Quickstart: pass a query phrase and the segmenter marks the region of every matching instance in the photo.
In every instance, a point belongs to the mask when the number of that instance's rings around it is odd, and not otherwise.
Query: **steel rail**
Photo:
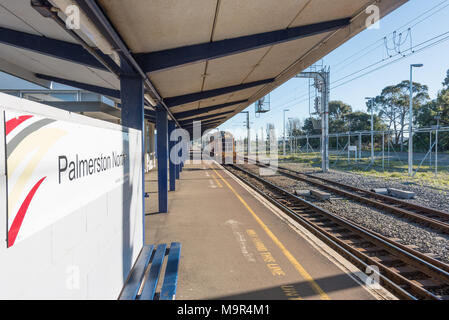
[[[449,213],[399,200],[389,196],[378,194],[374,192],[344,184],[323,178],[302,173],[283,167],[278,167],[278,172],[287,177],[300,180],[326,190],[332,192],[368,205],[378,209],[382,209],[389,212],[409,219],[447,234],[449,234],[449,224],[445,221],[449,221]],[[266,167],[267,166],[251,159],[258,166]],[[359,194],[349,192],[341,189],[350,190]],[[323,182],[314,181],[313,179],[318,180]],[[435,216],[442,220],[435,219]],[[332,184],[338,187],[338,188],[333,187]],[[400,206],[398,207],[391,204],[393,204]]]
[[[408,298],[403,293],[403,287],[407,287],[414,297],[422,299],[440,299],[438,297],[427,290],[422,286],[384,265],[381,260],[377,261],[367,255],[361,251],[326,231],[324,228],[329,228],[329,222],[327,227],[320,226],[312,220],[322,216],[331,221],[341,229],[348,230],[354,234],[368,241],[376,247],[380,248],[407,265],[413,266],[413,268],[431,278],[437,279],[442,282],[447,286],[449,285],[449,277],[448,266],[441,263],[433,264],[431,258],[423,258],[423,255],[413,250],[357,225],[347,220],[322,209],[307,201],[298,197],[262,178],[252,173],[234,165],[229,166],[240,171],[261,183],[275,195],[271,196],[265,191],[261,190],[240,176],[236,176],[248,184],[268,200],[285,211],[323,240],[334,247],[336,242],[338,245],[337,251],[341,252],[342,248],[349,252],[354,256],[368,264],[377,266],[387,277],[391,281],[395,283],[393,287],[390,282],[386,282],[387,287],[403,298]],[[361,266],[356,260],[356,265]],[[444,269],[439,267],[444,265]],[[330,228],[336,228],[331,225]]]

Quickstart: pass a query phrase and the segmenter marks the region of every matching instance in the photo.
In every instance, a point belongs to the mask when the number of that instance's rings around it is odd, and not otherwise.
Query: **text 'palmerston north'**
[[[59,185],[63,179],[67,177],[69,181],[71,181],[106,171],[110,169],[119,167],[124,166],[125,161],[128,155],[124,154],[118,154],[112,151],[112,156],[106,156],[102,154],[96,158],[82,159],[79,158],[78,153],[74,159],[69,160],[66,155],[62,155],[58,157]]]

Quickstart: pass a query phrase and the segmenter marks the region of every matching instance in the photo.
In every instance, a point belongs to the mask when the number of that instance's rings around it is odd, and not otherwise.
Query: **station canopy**
[[[55,82],[99,93],[120,101],[120,75],[138,71],[146,78],[146,118],[154,122],[154,109],[162,105],[181,126],[188,128],[193,120],[202,120],[205,125],[211,128],[218,126],[314,63],[366,28],[366,22],[373,12],[365,10],[372,4],[378,5],[381,18],[408,0],[340,0],[336,1],[320,0],[112,0],[0,0],[0,70],[46,87]],[[74,4],[79,10],[80,28],[66,29],[64,22],[73,22]]]

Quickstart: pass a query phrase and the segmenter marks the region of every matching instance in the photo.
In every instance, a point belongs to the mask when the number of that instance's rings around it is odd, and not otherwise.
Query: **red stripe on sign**
[[[10,120],[6,122],[6,135],[7,135],[14,129],[23,122],[32,117],[32,115],[27,115],[25,116],[21,116],[11,119]]]
[[[11,227],[9,231],[8,232],[8,247],[10,247],[15,244],[14,243],[15,241],[27,211],[30,203],[34,196],[37,190],[45,179],[47,177],[43,177],[42,179],[37,182],[28,194],[21,206],[16,216],[15,217]]]

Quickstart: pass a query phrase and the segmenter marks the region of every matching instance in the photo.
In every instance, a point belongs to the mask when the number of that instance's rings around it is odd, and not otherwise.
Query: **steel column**
[[[175,191],[176,187],[176,166],[170,156],[169,163],[169,175],[170,187],[170,191]],[[172,120],[168,122],[169,152],[169,156],[172,149],[175,145],[175,141],[172,141],[170,137],[171,137],[172,132],[174,131],[176,127],[176,123]]]
[[[159,212],[164,213],[168,212],[168,189],[167,176],[168,172],[167,163],[168,140],[167,136],[168,126],[167,111],[159,106],[156,112],[157,143],[157,155],[158,177],[158,192],[159,208]]]
[[[143,228],[142,232],[143,236],[143,240],[145,243],[145,156],[145,148],[144,103],[144,86],[143,81],[140,77],[122,76],[120,80],[121,89],[120,93],[121,99],[121,117],[123,126],[139,130],[141,131],[141,150],[140,148],[141,158],[142,184],[141,188],[142,210],[142,214]],[[129,145],[124,145],[124,152],[129,152]],[[131,192],[131,188],[127,191]],[[128,170],[130,169],[128,164]]]
[[[176,179],[179,180],[180,178],[180,171],[181,163],[177,163],[179,164],[176,164]],[[181,139],[180,137],[178,140],[178,144]]]

